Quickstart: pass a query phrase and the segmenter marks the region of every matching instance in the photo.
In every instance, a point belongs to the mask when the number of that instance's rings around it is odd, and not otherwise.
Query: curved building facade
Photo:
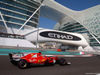
[[[34,0],[0,0],[0,9],[1,15],[2,15],[7,26],[9,28],[11,28],[14,30],[15,29],[19,29],[25,22],[32,14],[32,13],[36,11],[36,9],[40,6],[41,0],[36,0],[38,1]],[[38,11],[37,12],[27,23],[22,29],[22,30],[30,28],[30,29],[35,28],[38,24],[39,22],[40,10]],[[1,29],[0,30],[4,27],[5,27],[4,23],[1,16],[0,17],[0,25]],[[13,32],[10,32],[10,29],[9,30],[7,33],[11,33]]]
[[[100,17],[100,5],[97,5],[97,6],[90,8],[87,9],[82,11],[76,11],[79,13],[72,17],[67,18],[69,17],[64,18],[62,21],[58,22],[54,28],[55,29],[57,30],[71,32],[80,33],[84,35],[85,34],[84,38],[85,36],[91,46],[98,46],[99,48],[100,44],[98,41],[100,41],[100,19],[99,21]],[[91,36],[93,35],[96,37]]]
[[[83,35],[87,40],[90,45],[90,46],[94,46],[99,47],[100,45],[100,19],[99,21],[100,17],[100,5],[99,5],[89,8],[86,9],[81,11],[75,11],[68,8],[60,4],[53,0],[44,0],[44,4],[45,4],[41,9],[41,16],[57,21],[57,23],[54,28],[56,30],[64,31],[68,32],[72,32],[79,33],[83,34]]]
[[[68,32],[79,33],[83,34],[83,36],[87,39],[88,43],[92,46],[100,46],[100,13],[100,5],[95,6],[82,11],[75,11],[68,8],[60,4],[53,0],[0,0],[0,37],[0,38],[4,40],[6,39],[2,38],[1,37],[6,37],[7,39],[4,43],[3,41],[1,42],[5,44],[7,40],[8,41],[10,40],[8,38],[14,38],[15,40],[15,36],[18,40],[18,37],[22,39],[24,39],[29,42],[33,42],[34,38],[33,38],[34,36],[34,32],[38,32],[39,31],[35,28],[39,25],[39,16],[45,17],[53,20],[57,22],[57,23],[54,28],[56,30],[64,31]],[[23,24],[30,18],[33,13],[35,13],[29,21],[22,27]],[[36,12],[37,9],[41,7],[42,8],[40,9]],[[44,4],[41,6],[41,1]],[[17,33],[17,32],[20,28],[20,32]],[[35,36],[39,36],[37,35],[35,35]],[[36,37],[35,39],[37,40]],[[17,42],[17,40],[15,41]],[[17,43],[15,44],[17,45]],[[9,43],[7,44],[8,45]],[[12,43],[11,44],[12,46]]]
[[[39,24],[40,8],[38,11],[37,9],[39,8],[42,0],[0,0],[0,39],[1,43],[0,41],[0,46],[13,46],[17,47],[15,46],[26,47],[37,47],[29,41],[24,34],[29,32],[30,31],[34,30],[34,28],[36,28]],[[33,13],[34,13],[34,14],[31,19],[28,18],[30,18]],[[20,32],[17,33],[17,32],[20,28]],[[27,23],[24,26],[24,24],[26,21]],[[27,21],[28,19],[30,20],[28,21]],[[36,11],[37,10],[37,13]]]

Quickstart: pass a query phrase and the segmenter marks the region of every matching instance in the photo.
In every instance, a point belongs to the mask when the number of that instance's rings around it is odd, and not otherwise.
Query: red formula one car
[[[42,64],[46,65],[50,64],[54,65],[55,63],[59,63],[58,64],[63,66],[67,64],[69,64],[67,65],[71,64],[68,60],[68,63],[64,58],[52,57],[43,56],[41,53],[41,52],[37,53],[20,53],[17,54],[15,53],[16,54],[12,53],[9,54],[10,60],[10,62],[14,64],[17,63],[18,67],[21,69],[29,68],[27,67],[31,64]]]

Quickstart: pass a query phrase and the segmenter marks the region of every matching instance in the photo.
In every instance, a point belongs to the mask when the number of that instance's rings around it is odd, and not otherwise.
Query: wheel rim
[[[27,65],[24,61],[22,64],[23,67],[26,67]]]
[[[22,68],[27,68],[27,61],[23,60],[22,59],[19,63],[19,68],[24,69]]]
[[[65,60],[63,63],[64,64],[66,64]]]

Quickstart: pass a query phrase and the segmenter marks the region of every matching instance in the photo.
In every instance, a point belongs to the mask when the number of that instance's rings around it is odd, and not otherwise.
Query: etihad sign
[[[58,32],[52,31],[43,31],[45,32],[41,32],[40,35],[40,36],[48,38],[57,39],[63,40],[67,40],[80,41],[82,39],[80,37],[67,33]]]
[[[73,36],[69,35],[65,35],[53,33],[48,33],[48,36],[52,38],[63,39],[67,39],[65,40],[72,39],[73,39]]]

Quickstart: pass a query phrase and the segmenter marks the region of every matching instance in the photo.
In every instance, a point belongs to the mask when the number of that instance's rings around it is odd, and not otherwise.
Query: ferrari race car
[[[50,64],[51,65],[52,64],[53,65],[57,63],[62,66],[67,65],[65,64],[70,65],[71,63],[70,62],[65,60],[64,58],[52,57],[48,57],[44,55],[43,56],[41,52],[38,53],[17,53],[19,54],[13,53],[9,53],[10,61],[13,65],[14,64],[16,63],[16,64],[20,69],[24,69],[29,67],[30,64],[42,64],[46,65]]]

